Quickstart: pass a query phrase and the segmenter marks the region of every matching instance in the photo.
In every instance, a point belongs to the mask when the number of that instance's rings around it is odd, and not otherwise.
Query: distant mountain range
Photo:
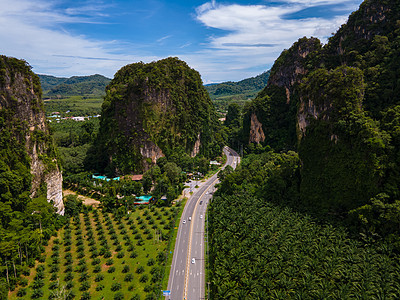
[[[38,75],[41,82],[43,93],[43,98],[64,98],[72,96],[88,96],[103,97],[105,94],[105,88],[110,83],[111,79],[101,75],[97,74],[96,75],[84,76],[75,76],[68,78],[58,77],[47,75]],[[218,110],[225,110],[231,101],[238,103],[242,103],[250,99],[255,98],[260,91],[266,86],[270,74],[270,70],[259,75],[236,82],[231,81],[215,84],[204,85],[214,103]]]
[[[219,111],[225,111],[228,105],[233,102],[237,103],[242,104],[247,100],[255,98],[260,91],[267,85],[268,79],[270,75],[270,71],[267,71],[259,75],[236,82],[229,81],[217,84],[204,85],[209,94],[214,104]]]
[[[101,96],[105,94],[105,88],[109,83],[112,80],[102,75],[96,74],[95,75],[85,76],[75,76],[68,78],[63,78],[47,75],[38,75],[40,79],[44,98],[49,98],[59,96],[64,97],[77,95],[81,96],[88,95]]]

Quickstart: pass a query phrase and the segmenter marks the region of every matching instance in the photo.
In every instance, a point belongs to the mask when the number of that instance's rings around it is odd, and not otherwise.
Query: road
[[[217,173],[205,182],[201,184],[199,188],[195,190],[191,197],[188,199],[182,214],[178,231],[169,278],[168,289],[172,293],[166,299],[176,300],[187,299],[205,299],[205,274],[204,267],[205,257],[204,259],[205,249],[204,237],[205,231],[205,221],[207,206],[212,196],[215,184],[218,183]],[[227,161],[224,167],[229,165],[235,168],[240,161],[239,155],[232,149],[225,147],[224,152],[227,157]]]

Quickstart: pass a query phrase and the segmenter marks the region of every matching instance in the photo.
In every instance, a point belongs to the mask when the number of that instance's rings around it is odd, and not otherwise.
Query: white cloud
[[[65,30],[62,26],[67,23],[101,23],[102,7],[86,6],[81,10],[77,7],[64,10],[56,9],[50,2],[43,0],[23,0],[11,1],[0,0],[0,50],[1,54],[24,59],[32,65],[34,72],[50,74],[58,76],[86,75],[97,73],[112,77],[117,70],[124,65],[138,61],[152,61],[158,57],[145,57],[137,55],[117,54],[123,44],[116,41],[104,41],[94,40],[87,36],[73,34]]]
[[[306,7],[315,5],[350,2],[346,0],[311,0],[307,1],[289,0],[284,4],[274,6],[260,5],[219,4],[214,1],[202,5],[197,11],[197,20],[208,27],[226,31],[221,34],[209,37],[208,44],[209,49],[204,51],[208,57],[212,56],[238,68],[243,68],[243,71],[255,69],[259,66],[265,66],[265,70],[270,67],[283,49],[288,48],[296,41],[303,36],[312,37],[318,37],[323,42],[347,20],[347,16],[333,17],[329,19],[316,17],[312,18],[292,19],[285,16],[301,11]],[[232,69],[232,73],[239,73]]]

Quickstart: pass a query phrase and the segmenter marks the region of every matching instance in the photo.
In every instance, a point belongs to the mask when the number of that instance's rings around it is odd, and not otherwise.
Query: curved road
[[[205,245],[204,241],[205,225],[205,216],[208,203],[212,196],[215,184],[219,182],[216,173],[200,186],[187,201],[183,212],[181,218],[177,236],[169,278],[168,288],[171,292],[170,296],[166,296],[166,299],[179,300],[205,299],[205,280],[204,261]],[[229,165],[235,168],[240,161],[239,155],[232,149],[225,147],[224,152],[228,158],[224,168]]]

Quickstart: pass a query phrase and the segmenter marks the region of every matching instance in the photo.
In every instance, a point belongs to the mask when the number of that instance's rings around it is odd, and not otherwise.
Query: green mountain
[[[193,156],[200,154],[209,157],[219,155],[222,147],[223,141],[218,132],[219,125],[216,113],[208,94],[203,86],[199,73],[188,67],[186,63],[176,58],[169,58],[147,64],[137,63],[125,66],[118,71],[106,89],[106,94],[102,108],[98,138],[92,152],[92,156],[88,161],[91,168],[102,172],[122,174],[133,172],[141,172],[149,168],[158,158],[178,153],[185,153]]]
[[[325,213],[342,214],[346,215],[353,210],[359,213],[359,218],[369,230],[387,234],[398,229],[400,217],[397,211],[400,197],[399,161],[400,145],[397,127],[400,121],[400,59],[400,22],[400,8],[397,1],[366,0],[360,7],[324,46],[316,39],[302,38],[289,49],[283,52],[273,66],[267,86],[246,109],[244,118],[242,142],[267,145],[278,151],[291,149],[298,151],[301,163],[299,195],[302,202]]]
[[[80,96],[89,95],[102,96],[107,85],[112,80],[108,78],[101,75],[95,74],[97,75],[85,76],[75,76],[68,78],[62,78],[46,75],[39,75],[43,91],[44,97],[49,98],[60,96],[62,97],[78,95]]]
[[[267,71],[257,76],[245,79],[238,82],[232,82],[230,81],[217,84],[211,84],[204,86],[210,95],[210,97],[218,110],[222,111],[226,111],[229,104],[232,103],[238,103],[242,104],[250,99],[254,98],[266,85],[271,71]]]

